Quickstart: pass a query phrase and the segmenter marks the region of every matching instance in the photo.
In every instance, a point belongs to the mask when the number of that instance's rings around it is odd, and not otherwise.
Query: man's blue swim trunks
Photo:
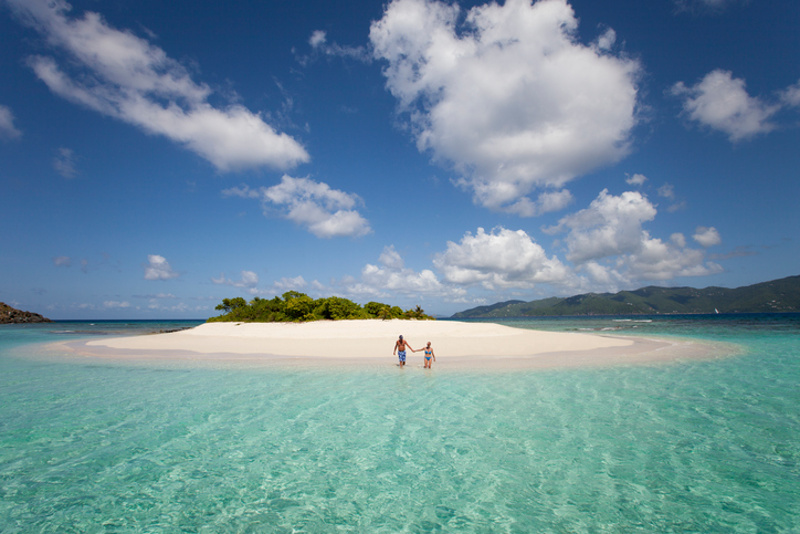
[[[405,362],[406,360],[406,351],[398,351],[398,355],[400,363],[401,362]]]

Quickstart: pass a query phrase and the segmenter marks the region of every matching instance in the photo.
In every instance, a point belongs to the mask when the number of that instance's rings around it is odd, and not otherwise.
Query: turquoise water
[[[737,343],[744,349],[735,357],[644,366],[495,373],[400,370],[388,358],[386,368],[352,369],[197,368],[114,364],[39,356],[44,342],[163,329],[166,325],[147,323],[57,323],[49,325],[0,327],[0,533],[59,532],[519,532],[564,533],[699,532],[800,532],[800,315],[648,318],[624,321],[607,318],[504,321],[515,326],[566,331],[612,331],[636,335],[678,336]]]

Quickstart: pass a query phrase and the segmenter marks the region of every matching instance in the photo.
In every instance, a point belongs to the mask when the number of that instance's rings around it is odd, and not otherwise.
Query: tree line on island
[[[289,291],[278,297],[267,299],[256,297],[249,302],[241,297],[223,299],[221,304],[217,305],[215,309],[224,313],[219,316],[209,318],[207,322],[305,322],[322,320],[391,319],[404,319],[435,320],[432,316],[426,315],[420,306],[408,310],[378,302],[369,302],[363,306],[348,299],[335,296],[325,298],[313,299],[306,294],[295,291]]]

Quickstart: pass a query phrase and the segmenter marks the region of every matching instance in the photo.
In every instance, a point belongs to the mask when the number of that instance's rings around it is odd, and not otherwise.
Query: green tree
[[[384,308],[388,308],[387,305],[379,302],[371,301],[364,305],[364,310],[369,317],[379,317],[381,312]]]
[[[285,310],[284,312],[290,320],[295,321],[314,319],[313,313],[314,305],[314,301],[308,296],[304,294],[293,291],[285,294],[284,293],[285,305]],[[286,296],[290,293],[293,293],[288,300]]]
[[[215,309],[224,311],[226,314],[238,309],[248,306],[244,298],[240,297],[235,298],[231,299],[226,298],[222,300],[222,303],[216,306]]]
[[[336,320],[361,318],[366,316],[359,304],[344,298],[334,296],[317,300],[318,305],[314,310],[314,314],[318,317],[323,319]]]

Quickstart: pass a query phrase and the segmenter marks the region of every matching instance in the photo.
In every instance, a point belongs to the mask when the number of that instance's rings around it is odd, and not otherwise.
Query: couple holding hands
[[[410,349],[413,353],[418,351],[412,348],[411,347],[401,334],[397,340],[393,351],[393,356],[396,352],[399,358],[399,365],[401,368],[405,366],[406,360],[406,349]],[[432,361],[436,360],[433,350],[431,346],[431,342],[427,342],[427,346],[423,349],[419,349],[424,351],[424,368],[431,368]]]

